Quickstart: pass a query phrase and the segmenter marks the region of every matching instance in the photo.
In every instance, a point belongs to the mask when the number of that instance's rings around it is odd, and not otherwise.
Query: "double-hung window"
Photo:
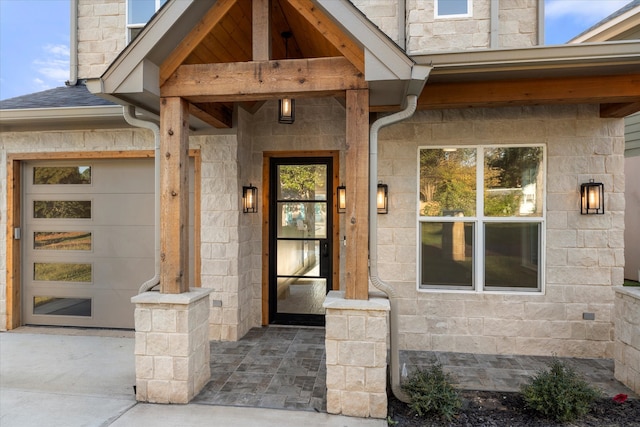
[[[434,14],[436,19],[441,18],[457,18],[472,17],[472,0],[434,0]]]
[[[127,0],[127,33],[128,41],[132,40],[139,34],[142,29],[155,13],[159,10],[161,6],[165,4],[167,0]]]
[[[542,289],[545,181],[545,151],[542,145],[516,146],[419,147],[418,266],[418,289],[484,291],[513,291],[536,292]]]

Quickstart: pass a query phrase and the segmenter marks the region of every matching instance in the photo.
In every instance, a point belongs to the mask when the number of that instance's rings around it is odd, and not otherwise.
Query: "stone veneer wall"
[[[125,0],[79,0],[78,9],[78,77],[82,79],[99,77],[105,71],[108,66],[126,46],[126,35]]]
[[[491,15],[491,0],[472,0],[472,16],[467,18],[435,18],[434,9],[434,0],[427,1],[421,0],[408,0],[407,5],[407,54],[415,54],[438,51],[453,51],[490,48]],[[538,0],[500,0],[499,5],[499,34],[498,43],[500,48],[517,48],[533,46],[537,45]],[[376,21],[375,17],[369,16],[372,20]]]
[[[619,119],[600,119],[597,105],[581,105],[464,110],[420,111],[407,121],[382,129],[379,142],[379,179],[389,185],[390,199],[389,215],[378,216],[379,272],[381,279],[393,283],[400,297],[399,340],[402,350],[428,350],[498,354],[552,355],[582,357],[613,357],[613,286],[622,283],[624,259],[624,216],[623,121]],[[545,144],[547,161],[545,210],[546,214],[544,294],[529,294],[417,291],[417,151],[419,146],[494,144],[524,144],[528,143]],[[579,185],[592,178],[605,184],[606,215],[579,215]],[[595,320],[583,320],[584,312],[595,313]]]
[[[344,292],[333,291],[327,297],[324,304],[326,311],[326,329],[325,336],[327,375],[327,409],[329,413],[360,417],[387,418],[387,346],[389,302],[387,298],[371,297],[368,301],[344,299]]]
[[[616,289],[614,314],[615,324],[615,378],[622,382],[637,393],[640,393],[640,288],[620,287]]]

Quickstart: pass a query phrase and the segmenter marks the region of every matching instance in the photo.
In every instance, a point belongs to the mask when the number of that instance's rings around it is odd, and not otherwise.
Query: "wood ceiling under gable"
[[[245,63],[253,61],[253,28],[254,4],[259,3],[251,0],[219,0],[214,5],[164,62],[160,68],[160,85],[163,86],[178,71],[179,67],[192,65]],[[269,24],[271,48],[270,60],[280,61],[285,60],[346,57],[360,73],[364,71],[364,50],[345,36],[332,21],[309,0],[269,0]],[[215,127],[231,127],[233,102],[202,102],[191,106],[191,113]],[[282,37],[285,32],[292,34],[289,38]]]

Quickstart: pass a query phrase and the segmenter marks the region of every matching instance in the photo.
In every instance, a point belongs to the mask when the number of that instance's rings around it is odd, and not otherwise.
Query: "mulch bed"
[[[477,391],[466,391],[459,391],[463,401],[463,406],[457,417],[450,422],[424,417],[420,417],[411,411],[408,405],[398,400],[390,394],[388,403],[389,425],[399,427],[536,427],[640,427],[640,399],[629,399],[622,403],[616,403],[611,398],[598,400],[589,414],[574,422],[562,424],[549,419],[543,418],[534,412],[524,409],[524,402],[521,396],[517,393]]]

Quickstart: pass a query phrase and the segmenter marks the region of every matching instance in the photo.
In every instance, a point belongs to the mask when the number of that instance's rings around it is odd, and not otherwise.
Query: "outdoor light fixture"
[[[243,213],[257,213],[257,188],[251,184],[248,186],[243,186],[242,198],[243,200]]]
[[[602,183],[595,183],[592,178],[588,183],[581,184],[581,214],[604,214],[604,187]]]
[[[377,214],[388,214],[388,185],[379,182],[377,186],[377,198],[376,196],[377,204]]]
[[[346,187],[343,185],[337,187],[337,212],[340,213],[345,213],[346,211]]]
[[[282,124],[293,124],[295,120],[295,100],[288,97],[286,97],[279,100],[279,109],[278,122]],[[284,41],[285,47],[285,59],[288,59],[288,41],[292,36],[292,32],[288,31],[283,31],[281,35]]]
[[[283,98],[279,100],[279,111],[278,122],[284,124],[290,124],[294,123],[295,119],[295,100],[290,98]]]

